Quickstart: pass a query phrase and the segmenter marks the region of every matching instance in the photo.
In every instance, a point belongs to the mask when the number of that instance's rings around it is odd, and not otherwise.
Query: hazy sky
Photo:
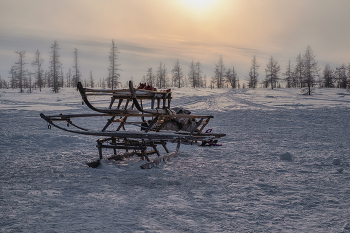
[[[235,66],[241,81],[248,75],[251,59],[256,54],[259,65],[260,80],[264,79],[267,60],[272,56],[280,63],[283,73],[289,58],[294,63],[296,57],[299,53],[303,53],[309,44],[312,48],[321,67],[328,63],[333,67],[350,63],[350,0],[177,0],[48,0],[0,0],[0,76],[7,79],[10,68],[18,59],[15,51],[26,51],[27,69],[31,68],[30,63],[37,48],[44,57],[44,69],[48,67],[50,47],[56,39],[60,47],[61,62],[65,73],[73,66],[73,52],[76,47],[79,51],[80,67],[84,78],[88,78],[91,69],[96,80],[107,76],[109,63],[108,59],[112,38],[120,50],[119,59],[122,81],[126,82],[130,77],[139,82],[150,66],[155,71],[161,61],[166,67],[170,76],[175,60],[179,59],[184,74],[187,75],[189,65],[192,60],[201,62],[208,78],[214,75],[214,68],[221,54],[227,67]]]

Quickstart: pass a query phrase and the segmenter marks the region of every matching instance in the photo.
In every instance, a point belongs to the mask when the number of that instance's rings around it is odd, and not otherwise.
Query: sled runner
[[[138,155],[143,160],[148,161],[140,168],[148,169],[158,165],[162,160],[164,161],[176,156],[182,142],[185,144],[192,143],[201,143],[201,145],[212,145],[217,142],[217,138],[225,136],[225,134],[215,134],[208,130],[204,133],[202,132],[213,116],[209,115],[193,115],[187,110],[176,108],[171,109],[170,105],[172,97],[170,89],[163,91],[158,91],[154,88],[141,83],[139,88],[135,89],[131,80],[129,83],[129,89],[115,90],[104,90],[84,88],[80,82],[76,85],[81,95],[84,104],[97,113],[89,114],[75,114],[65,115],[61,114],[57,115],[47,116],[42,113],[39,115],[47,122],[49,130],[53,126],[65,131],[78,134],[100,137],[104,137],[97,140],[97,146],[99,154],[99,160],[87,164],[91,167],[97,167],[102,157],[102,149],[113,149],[113,156],[106,159],[121,160],[129,156]],[[101,123],[100,130],[96,129],[88,129],[78,125],[77,121],[81,121],[86,118],[96,118],[95,122]],[[167,146],[168,143],[177,143],[176,149],[171,153]],[[158,158],[151,160],[150,158],[151,154],[156,154]],[[165,155],[161,155],[159,147],[163,148]],[[149,104],[150,108],[145,108],[146,104]],[[125,153],[118,153],[121,149]],[[104,108],[100,106],[109,106]]]

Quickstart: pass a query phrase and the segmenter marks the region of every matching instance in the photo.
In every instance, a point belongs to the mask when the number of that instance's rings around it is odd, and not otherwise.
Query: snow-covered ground
[[[186,88],[173,90],[173,106],[182,106],[197,114],[212,114],[214,118],[207,127],[228,135],[220,140],[222,147],[199,147],[182,145],[179,156],[150,170],[139,169],[140,162],[136,156],[120,163],[103,161],[99,168],[93,169],[86,166],[86,162],[98,158],[94,137],[76,135],[53,128],[49,130],[45,121],[38,116],[42,112],[48,115],[62,113],[91,113],[82,103],[79,93],[74,89],[62,89],[60,94],[54,94],[48,89],[21,94],[16,90],[0,89],[0,232],[350,232],[350,93],[340,89],[316,89],[313,96],[301,95],[299,89],[257,89],[253,90],[209,89],[195,89]]]

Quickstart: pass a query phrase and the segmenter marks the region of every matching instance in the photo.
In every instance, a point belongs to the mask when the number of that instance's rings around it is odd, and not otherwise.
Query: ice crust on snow
[[[195,114],[214,115],[207,128],[228,135],[220,140],[221,147],[197,147],[182,145],[179,156],[150,170],[142,170],[138,167],[144,163],[135,157],[119,162],[102,160],[100,168],[92,169],[86,166],[86,162],[97,159],[96,138],[64,132],[54,128],[50,130],[38,114],[62,114],[92,113],[86,106],[82,105],[79,93],[73,89],[62,89],[60,94],[55,94],[49,89],[20,94],[18,90],[0,89],[0,183],[1,187],[0,202],[0,232],[116,232],[349,232],[350,186],[349,160],[350,96],[344,89],[316,89],[313,96],[302,95],[298,89],[209,89],[173,88],[173,99],[172,106],[183,107]],[[90,119],[83,119],[86,125],[99,128],[98,123]],[[293,163],[280,159],[286,154],[292,155]],[[95,103],[99,103],[100,99],[94,98]],[[334,164],[335,159],[339,159],[340,163]]]

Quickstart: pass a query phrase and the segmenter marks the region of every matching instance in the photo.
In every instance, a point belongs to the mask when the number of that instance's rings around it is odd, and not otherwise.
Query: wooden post
[[[98,149],[100,161],[102,158],[102,142],[99,141],[101,140],[97,140],[97,147]]]

